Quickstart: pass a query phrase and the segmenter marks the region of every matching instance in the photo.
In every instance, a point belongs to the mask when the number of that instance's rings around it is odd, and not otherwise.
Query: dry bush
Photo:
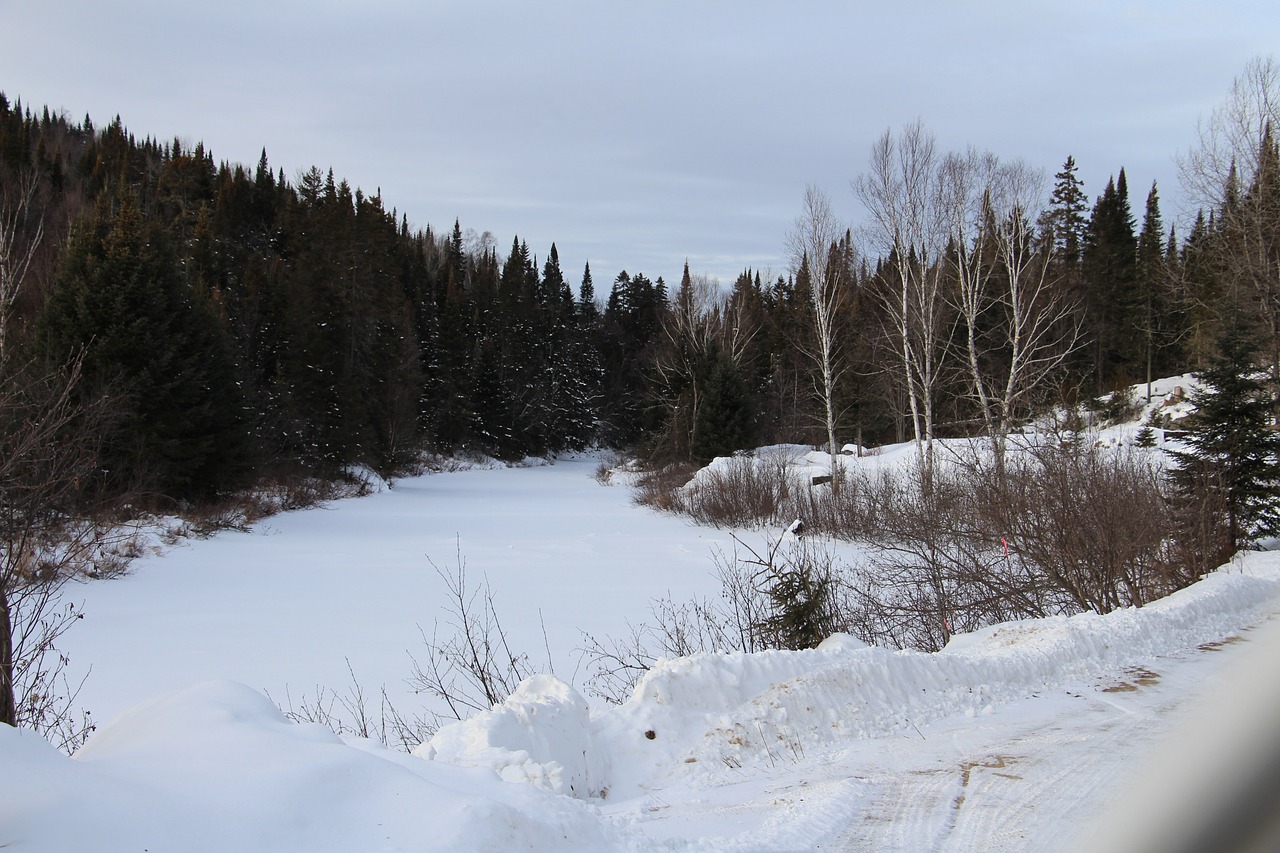
[[[842,469],[840,482],[835,489],[830,485],[810,486],[806,484],[792,492],[789,504],[778,520],[802,519],[807,530],[840,539],[852,540],[865,536],[868,529],[868,477],[863,471]]]
[[[718,553],[715,559],[721,591],[720,599],[696,599],[680,604],[667,597],[651,602],[651,621],[629,626],[625,638],[583,636],[580,657],[591,673],[587,683],[588,692],[616,705],[626,700],[636,684],[657,660],[710,652],[758,652],[768,649],[812,647],[835,631],[845,630],[837,605],[842,579],[832,551],[818,542],[779,537],[755,549],[736,537],[732,554]]]
[[[384,687],[381,691],[377,709],[373,708],[370,698],[357,678],[348,659],[347,666],[351,685],[343,692],[318,685],[310,698],[305,693],[295,702],[290,691],[286,688],[285,701],[276,703],[286,717],[295,722],[316,723],[324,726],[340,736],[355,736],[377,741],[388,747],[409,752],[429,738],[437,728],[437,722],[422,716],[407,716],[399,711],[390,700]]]
[[[987,529],[1008,539],[1010,549],[1070,599],[1077,608],[1104,613],[1121,607],[1139,606],[1173,592],[1180,583],[1172,549],[1177,532],[1162,473],[1146,452],[1127,448],[1099,448],[1081,441],[1035,447],[1006,456],[1002,466],[971,465],[973,487],[979,499],[976,507]]]
[[[750,456],[735,456],[725,462],[701,472],[696,481],[685,488],[682,496],[685,510],[695,521],[703,524],[741,528],[751,528],[780,521],[782,516],[788,513],[795,486],[787,470],[787,458],[779,456],[758,460]]]
[[[352,469],[335,478],[321,478],[301,471],[276,473],[265,477],[251,489],[203,502],[182,507],[178,514],[183,523],[177,535],[207,537],[224,530],[246,530],[262,519],[284,512],[310,508],[329,501],[369,495],[374,491],[375,482],[371,473]]]
[[[80,365],[74,361],[63,370],[41,371],[27,365],[0,365],[0,722],[36,731],[71,752],[93,727],[86,714],[72,710],[80,686],[67,683],[64,674],[67,660],[54,646],[59,637],[80,619],[79,609],[62,603],[61,590],[72,579],[114,570],[116,560],[111,551],[115,535],[98,475],[98,451],[101,438],[114,413],[105,398],[81,404],[75,397]]]
[[[697,478],[671,498],[673,509],[684,512],[696,522],[713,526],[751,529],[774,525],[787,525],[802,518],[808,531],[849,539],[865,526],[865,509],[861,494],[861,475],[841,468],[839,483],[811,484],[808,475],[792,471],[795,455],[786,451],[771,451],[754,456],[736,456],[712,468],[700,472]]]
[[[951,635],[1002,621],[1090,610],[1101,612],[1143,604],[1167,594],[1185,582],[1187,574],[1174,571],[1171,548],[1177,529],[1163,494],[1160,471],[1146,455],[1076,442],[1008,453],[1000,465],[979,454],[938,467],[932,480],[888,473],[862,484],[858,497],[864,526],[855,538],[869,546],[843,607],[844,618],[859,636],[889,638],[896,644],[930,650],[942,647]]]
[[[858,491],[857,509],[860,525],[853,537],[867,545],[853,602],[858,615],[851,632],[863,636],[890,637],[896,645],[932,650],[944,646],[949,636],[1000,620],[1044,614],[1035,582],[1016,564],[1004,559],[999,540],[979,525],[971,485],[952,468],[938,466],[932,479],[926,480],[918,468],[884,473],[864,481]]]
[[[468,584],[465,562],[459,551],[453,572],[447,573],[431,564],[445,584],[447,600],[444,626],[437,621],[430,636],[421,631],[426,654],[420,658],[410,655],[413,671],[408,683],[418,693],[425,693],[443,701],[452,717],[459,720],[500,703],[513,693],[521,681],[536,672],[527,654],[511,648],[487,581],[478,587]],[[429,728],[432,732],[444,718],[436,715]],[[554,672],[548,653],[545,671]]]
[[[683,512],[686,508],[680,493],[681,487],[688,483],[697,469],[691,462],[668,465],[643,473],[636,479],[634,500],[638,504],[666,512]]]
[[[659,659],[681,657],[711,651],[759,651],[763,647],[758,645],[742,611],[729,604],[706,598],[677,603],[668,596],[650,603],[651,620],[637,624],[628,623],[626,636],[620,638],[611,636],[600,638],[584,633],[578,653],[590,673],[585,684],[587,692],[612,704],[620,704],[626,700],[639,680]]]

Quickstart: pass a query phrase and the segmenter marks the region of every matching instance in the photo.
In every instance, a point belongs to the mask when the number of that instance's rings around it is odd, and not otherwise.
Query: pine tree
[[[1066,267],[1073,268],[1079,264],[1087,230],[1087,198],[1082,188],[1083,184],[1076,174],[1078,168],[1073,157],[1069,155],[1061,171],[1055,175],[1055,183],[1049,206],[1042,221],[1047,227],[1056,258]]]
[[[1256,351],[1255,338],[1239,317],[1226,329],[1219,342],[1219,353],[1208,368],[1196,375],[1203,387],[1191,396],[1197,410],[1188,425],[1187,450],[1173,452],[1176,466],[1172,473],[1174,486],[1184,498],[1203,499],[1205,490],[1215,491],[1224,515],[1221,522],[1225,546],[1234,550],[1257,536],[1280,534],[1280,433],[1271,429],[1271,406],[1264,381],[1256,374],[1253,361]]]

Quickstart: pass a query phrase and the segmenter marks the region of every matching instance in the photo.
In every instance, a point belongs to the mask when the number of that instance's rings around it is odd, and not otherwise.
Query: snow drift
[[[624,704],[588,715],[585,701],[569,686],[546,675],[527,680],[507,702],[486,713],[441,729],[417,754],[467,767],[489,767],[509,780],[531,782],[556,793],[624,798],[670,784],[676,777],[721,774],[727,769],[797,759],[806,753],[852,739],[884,737],[946,717],[986,713],[992,706],[1064,685],[1103,679],[1162,655],[1216,641],[1274,612],[1280,594],[1280,554],[1252,553],[1234,569],[1215,572],[1198,583],[1145,607],[1006,623],[956,637],[939,653],[885,650],[843,639],[813,651],[705,654],[657,662]]]

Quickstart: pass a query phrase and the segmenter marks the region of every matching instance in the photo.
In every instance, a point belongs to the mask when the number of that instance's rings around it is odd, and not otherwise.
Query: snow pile
[[[103,729],[72,760],[33,734],[0,726],[0,845],[17,850],[182,851],[287,851],[409,849],[427,851],[531,849],[574,851],[617,849],[597,817],[577,801],[544,793],[531,785],[502,785],[486,771],[469,771],[386,750],[365,741],[344,741],[318,725],[290,723],[261,693],[232,682],[207,682],[131,710]]]
[[[607,769],[599,763],[605,751],[594,742],[586,700],[570,686],[550,675],[537,675],[524,680],[507,700],[488,711],[440,730],[433,738],[413,752],[420,757],[468,767],[486,766],[494,769],[505,782],[531,782],[552,793],[591,798],[601,793]]]
[[[567,686],[549,679],[526,683],[512,700],[492,712],[441,730],[424,753],[438,760],[491,767],[505,778],[532,781],[554,791],[597,792],[626,797],[671,784],[676,778],[713,776],[747,766],[799,759],[807,752],[856,739],[887,737],[944,718],[989,713],[994,706],[1067,685],[1102,680],[1161,655],[1218,640],[1272,613],[1280,599],[1280,554],[1248,554],[1241,571],[1221,571],[1146,608],[1006,623],[956,637],[937,654],[866,647],[851,638],[837,638],[814,651],[704,654],[660,662],[641,680],[627,703],[582,718],[583,700]],[[574,735],[564,725],[577,720],[582,729]]]
[[[785,479],[793,489],[807,488],[817,483],[825,483],[832,473],[833,459],[827,451],[805,445],[781,444],[762,447],[752,451],[743,451],[728,457],[717,457],[697,471],[680,491],[691,496],[704,489],[722,488],[725,484],[745,480],[771,488],[776,486]],[[837,470],[848,471],[854,465],[882,465],[886,463],[897,463],[914,458],[914,445],[909,443],[878,447],[871,450],[848,444],[834,460]]]

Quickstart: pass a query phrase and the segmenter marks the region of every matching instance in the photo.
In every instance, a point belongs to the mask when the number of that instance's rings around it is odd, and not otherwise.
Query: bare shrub
[[[410,751],[429,738],[436,728],[436,722],[422,716],[406,716],[395,707],[388,696],[385,687],[381,689],[376,710],[354,671],[348,659],[347,666],[351,682],[344,692],[318,685],[310,698],[304,693],[296,702],[286,687],[285,703],[276,703],[287,718],[296,722],[317,723],[342,736],[354,736],[378,741],[388,747]]]
[[[96,728],[90,713],[75,704],[88,673],[73,683],[67,676],[68,657],[57,650],[56,642],[84,616],[82,607],[63,598],[61,584],[27,585],[9,598],[9,616],[12,622],[14,657],[14,690],[18,725],[38,732],[57,748],[69,754],[78,749]]]
[[[431,564],[446,585],[447,599],[443,633],[440,621],[436,621],[430,636],[421,630],[426,655],[420,659],[410,655],[413,671],[408,683],[418,693],[425,693],[442,701],[454,719],[460,719],[504,701],[524,679],[536,673],[527,654],[513,651],[496,609],[493,596],[487,582],[475,587],[468,584],[465,562],[458,553],[454,572],[448,573]],[[430,727],[433,732],[443,718],[437,714]],[[554,671],[548,658],[546,671]]]
[[[865,535],[868,523],[867,487],[868,479],[866,474],[857,470],[841,469],[839,487],[834,489],[827,486],[803,486],[792,491],[788,505],[779,518],[780,522],[789,519],[802,519],[807,530],[840,539],[853,540]]]
[[[638,504],[666,512],[683,512],[686,508],[679,491],[692,477],[697,468],[690,463],[668,465],[643,473],[636,479],[634,500]]]
[[[98,444],[110,412],[104,400],[81,404],[74,397],[80,366],[74,361],[64,370],[41,372],[26,366],[0,364],[0,722],[35,730],[66,750],[74,749],[93,727],[86,714],[72,710],[80,686],[67,683],[63,675],[67,659],[55,649],[56,640],[81,618],[79,608],[64,604],[60,591],[73,579],[114,570],[118,560],[109,550],[116,529],[105,516],[107,508],[97,485]]]
[[[613,704],[624,702],[642,676],[660,659],[710,652],[756,652],[768,649],[811,647],[843,627],[838,618],[837,593],[842,581],[832,551],[818,543],[778,537],[756,550],[735,537],[735,549],[730,553],[719,552],[715,559],[721,591],[719,599],[696,599],[680,604],[665,596],[650,604],[651,621],[630,625],[624,638],[583,636],[580,655],[591,673],[587,683],[588,692]]]
[[[957,467],[938,465],[932,478],[926,479],[919,468],[886,471],[861,483],[858,511],[860,526],[853,537],[868,545],[852,592],[844,603],[854,611],[846,617],[854,632],[870,642],[890,638],[893,644],[931,650],[942,647],[951,635],[997,621],[1045,613],[1043,592],[1035,577],[1019,564],[1005,559],[999,537],[984,529],[975,507],[974,487]]]
[[[621,704],[630,694],[637,682],[659,659],[679,657],[715,650],[753,650],[749,634],[735,632],[735,625],[720,603],[704,598],[677,604],[671,597],[663,597],[650,603],[651,620],[637,624],[627,623],[627,634],[621,638],[610,636],[600,638],[584,633],[578,653],[590,672],[586,682],[587,692],[612,704]]]
[[[973,484],[979,499],[976,508],[988,530],[1007,539],[1011,551],[1032,567],[1080,609],[1103,613],[1126,606],[1139,606],[1168,594],[1180,585],[1171,549],[1176,529],[1165,491],[1164,478],[1147,453],[1129,448],[1100,448],[1081,441],[1032,447],[1022,453],[1009,455],[1001,468],[974,466]]]
[[[710,525],[748,528],[779,522],[779,513],[786,513],[794,487],[786,468],[786,462],[743,455],[733,457],[713,467],[702,471],[696,479],[685,488],[683,499],[687,514],[697,522]]]
[[[1163,490],[1161,474],[1148,456],[1125,449],[1100,448],[1082,440],[1061,444],[1031,445],[1000,459],[977,453],[936,468],[934,478],[888,473],[862,484],[860,506],[864,525],[856,537],[868,546],[856,583],[841,605],[844,618],[863,639],[888,638],[896,644],[930,650],[942,647],[951,635],[998,622],[1086,610],[1101,612],[1147,603],[1186,583],[1187,573],[1177,571],[1171,548],[1176,530]]]

